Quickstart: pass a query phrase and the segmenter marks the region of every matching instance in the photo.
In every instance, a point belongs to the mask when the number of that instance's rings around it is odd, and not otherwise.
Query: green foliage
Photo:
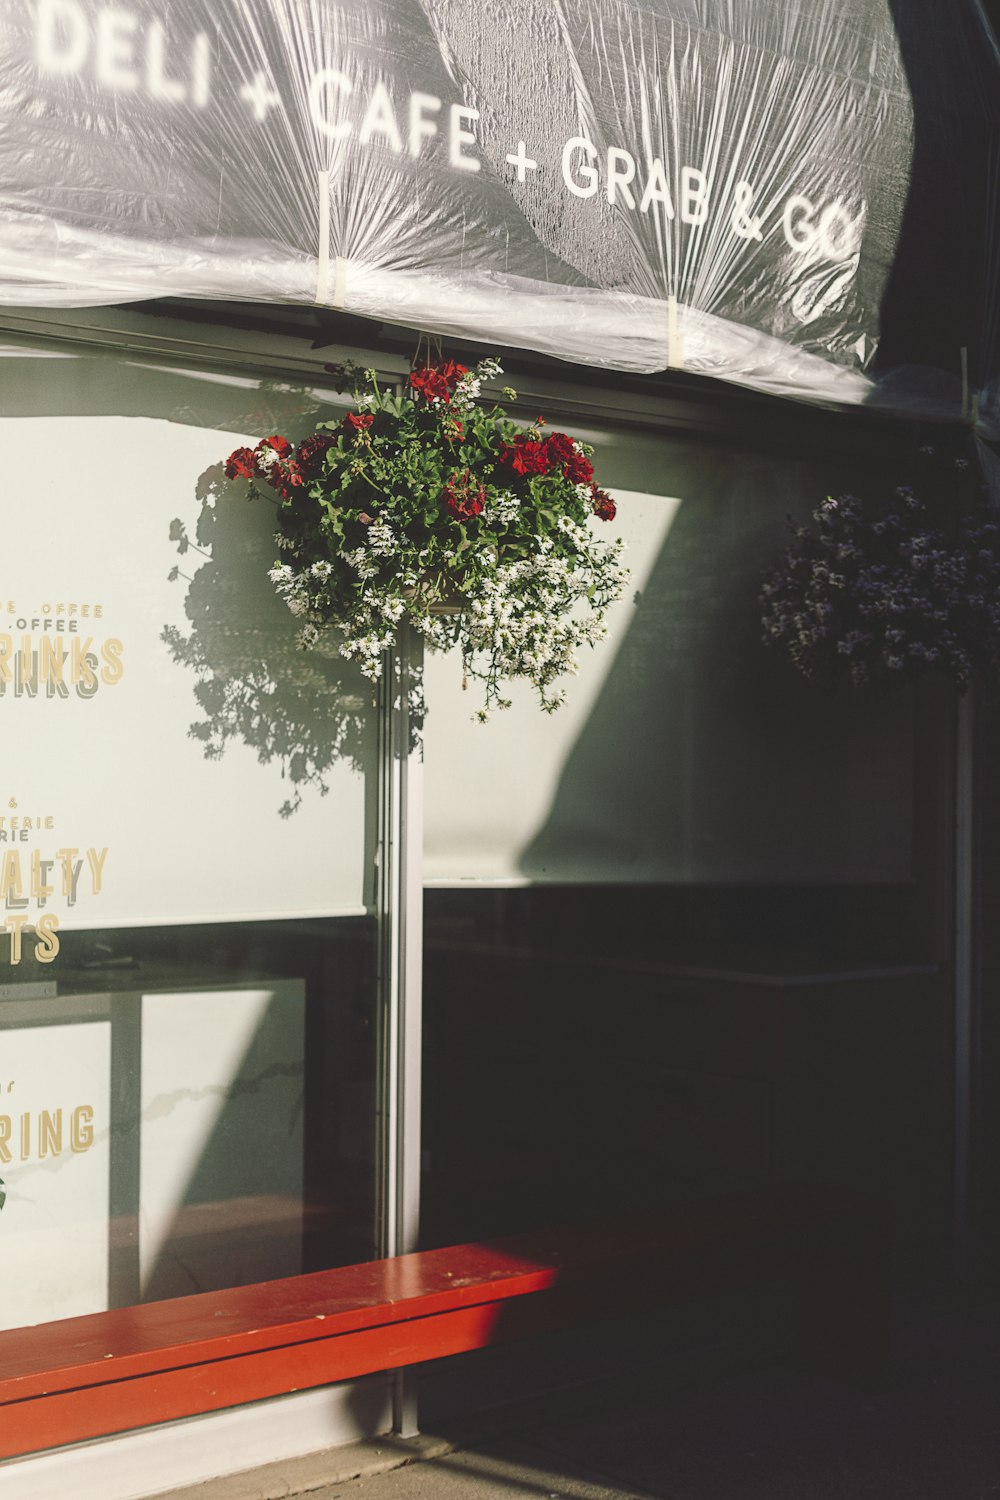
[[[480,404],[481,381],[501,373],[496,361],[483,361],[474,371],[451,360],[413,370],[403,396],[381,389],[373,371],[366,372],[366,388],[355,391],[357,408],[338,422],[324,422],[297,447],[276,434],[229,456],[227,476],[247,479],[255,494],[263,482],[279,499],[276,539],[282,555],[270,575],[281,597],[302,621],[300,644],[313,646],[326,626],[343,631],[342,654],[359,658],[363,671],[375,681],[400,620],[407,616],[434,648],[461,647],[466,675],[485,682],[486,708],[505,706],[500,681],[523,676],[534,684],[546,710],[562,701],[554,679],[576,668],[575,648],[601,638],[605,609],[622,592],[626,575],[619,565],[620,542],[598,542],[591,532],[592,519],[614,520],[615,503],[594,481],[590,449],[560,432],[546,432],[541,418],[525,430],[498,405]]]

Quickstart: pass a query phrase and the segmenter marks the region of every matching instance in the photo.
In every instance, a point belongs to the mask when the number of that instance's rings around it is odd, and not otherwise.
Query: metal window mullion
[[[422,755],[418,703],[421,688],[423,639],[404,624],[400,628],[395,649],[386,654],[380,705],[380,772],[379,950],[381,1098],[379,1104],[379,1253],[398,1256],[416,1249],[419,1230],[422,1014]],[[398,1370],[393,1385],[394,1430],[405,1437],[416,1432],[415,1377]]]

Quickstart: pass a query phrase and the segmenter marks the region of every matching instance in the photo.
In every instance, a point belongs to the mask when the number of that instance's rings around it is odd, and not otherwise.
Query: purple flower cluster
[[[826,499],[815,513],[816,528],[792,526],[793,538],[781,566],[764,580],[761,596],[763,641],[783,650],[809,682],[827,684],[846,681],[856,687],[901,685],[932,672],[947,676],[963,691],[975,675],[996,677],[1000,668],[1000,526],[990,516],[958,519],[949,534],[934,526],[923,503],[907,488],[899,488],[892,503],[875,513],[852,495]]]

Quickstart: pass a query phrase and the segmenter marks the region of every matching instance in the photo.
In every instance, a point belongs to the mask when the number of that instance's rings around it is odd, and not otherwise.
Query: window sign
[[[30,507],[32,542],[8,556],[0,603],[0,718],[5,728],[0,814],[0,885],[8,965],[23,976],[56,972],[61,932],[70,929],[362,912],[368,903],[366,770],[373,756],[371,690],[338,655],[335,642],[307,658],[295,645],[295,622],[265,576],[275,557],[269,505],[242,501],[223,482],[220,461],[238,443],[258,441],[262,421],[316,418],[318,401],[304,392],[285,394],[271,411],[250,411],[245,388],[108,360],[20,358],[4,361],[6,381],[17,381],[19,414],[2,425],[8,458],[4,506],[12,525],[21,507]]]
[[[0,1003],[0,1195],[0,1287],[0,1327],[12,1327],[94,1311],[107,1307],[109,1263],[110,1071],[110,1025],[105,1004],[105,1019],[39,1026],[9,1025],[10,1006]]]

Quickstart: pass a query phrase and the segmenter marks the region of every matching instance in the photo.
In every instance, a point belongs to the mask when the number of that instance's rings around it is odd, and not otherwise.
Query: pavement
[[[313,1500],[1000,1500],[1000,1305],[942,1313],[901,1332],[894,1378],[882,1389],[865,1392],[779,1365],[740,1371],[686,1385],[674,1375],[661,1381],[649,1370],[608,1388],[576,1391],[492,1419],[494,1430],[434,1430],[410,1442],[395,1439],[238,1476],[178,1493],[178,1500],[290,1500],[297,1495]]]

